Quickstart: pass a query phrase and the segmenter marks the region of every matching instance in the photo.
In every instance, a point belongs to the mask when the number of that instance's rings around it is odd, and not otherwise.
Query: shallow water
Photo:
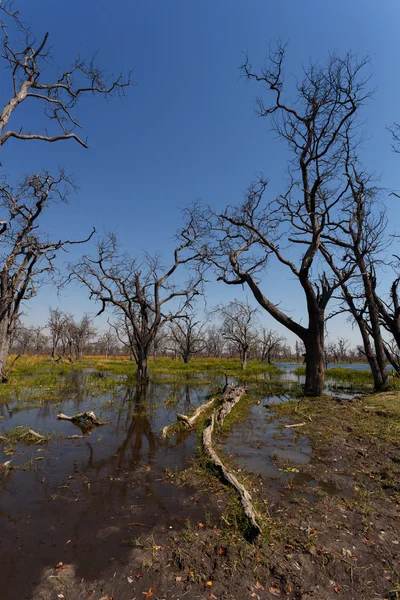
[[[11,597],[30,597],[29,591],[38,581],[43,568],[62,562],[76,564],[78,576],[91,579],[109,564],[110,559],[124,561],[135,536],[148,532],[155,526],[173,529],[180,528],[187,517],[196,522],[204,520],[206,511],[212,510],[207,501],[188,488],[175,488],[165,476],[165,468],[182,470],[193,455],[196,442],[194,434],[179,441],[163,442],[159,436],[162,426],[175,421],[177,412],[187,412],[203,402],[209,390],[207,386],[192,388],[153,384],[136,388],[123,387],[115,393],[102,395],[92,398],[73,392],[73,398],[61,399],[59,403],[46,402],[39,408],[18,412],[3,406],[0,430],[23,425],[43,433],[54,432],[58,437],[82,433],[72,422],[56,420],[58,411],[69,415],[92,409],[98,418],[109,423],[94,429],[82,439],[55,439],[47,444],[28,446],[17,444],[14,454],[6,457],[2,451],[0,462],[11,459],[11,464],[20,468],[0,477],[0,514],[1,524],[0,547],[0,578],[2,589],[13,590]],[[167,408],[164,400],[172,397],[176,405]]]
[[[187,413],[204,402],[214,387],[225,383],[223,376],[214,378],[212,383],[171,384],[160,380],[147,386],[130,387],[123,384],[109,392],[91,396],[84,387],[90,372],[79,371],[64,377],[65,386],[58,401],[44,401],[28,410],[18,410],[20,402],[0,405],[0,431],[20,426],[29,427],[42,433],[54,433],[56,437],[48,443],[27,446],[17,443],[12,454],[6,455],[1,448],[0,463],[11,460],[11,465],[18,468],[0,476],[0,581],[9,598],[30,598],[45,568],[54,566],[59,562],[75,565],[77,576],[89,580],[95,579],[114,561],[121,563],[127,561],[136,537],[144,533],[150,534],[154,528],[180,530],[186,519],[196,522],[205,520],[208,513],[214,520],[221,514],[216,500],[199,494],[189,487],[175,487],[165,475],[166,469],[183,470],[192,459],[197,442],[196,433],[164,441],[160,436],[163,426],[176,422],[176,412]],[[242,468],[253,472],[280,492],[288,482],[318,486],[330,486],[325,482],[301,481],[301,474],[289,470],[313,460],[312,449],[306,437],[294,429],[282,429],[278,420],[267,421],[271,415],[267,405],[288,400],[288,396],[265,396],[250,408],[248,418],[234,427],[224,441],[223,452],[228,455]],[[65,439],[66,435],[81,435],[80,429],[70,422],[56,419],[59,412],[71,415],[91,409],[106,425],[95,428],[80,439]]]

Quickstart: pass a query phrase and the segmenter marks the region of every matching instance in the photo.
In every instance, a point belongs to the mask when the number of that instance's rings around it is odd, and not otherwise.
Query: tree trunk
[[[11,334],[9,331],[8,322],[7,318],[0,322],[0,378],[2,383],[6,383],[8,379],[7,378],[6,365],[9,353],[11,342]]]
[[[140,382],[144,382],[149,380],[148,361],[148,360],[147,356],[138,356],[137,367],[137,380]]]
[[[314,324],[310,322],[309,331],[307,338],[303,340],[306,350],[305,360],[306,364],[306,379],[304,387],[304,392],[305,396],[317,397],[322,395],[324,391],[325,357],[324,346],[324,320],[323,316],[319,315]]]
[[[354,314],[359,327],[363,342],[366,357],[372,372],[374,383],[374,391],[382,391],[387,387],[388,381],[386,362],[383,366],[383,372],[375,353],[372,348],[369,332],[366,324],[362,316]]]
[[[242,355],[242,369],[245,370],[247,366],[247,362],[248,358],[247,354],[247,350],[243,350]]]

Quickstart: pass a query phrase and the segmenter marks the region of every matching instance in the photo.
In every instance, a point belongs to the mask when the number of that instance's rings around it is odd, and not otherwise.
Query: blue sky
[[[371,87],[377,88],[373,99],[365,109],[365,128],[370,140],[364,144],[363,160],[380,178],[383,185],[397,189],[400,158],[390,151],[390,138],[385,127],[400,117],[399,103],[400,79],[397,75],[400,50],[398,32],[400,5],[397,0],[362,0],[323,2],[314,0],[275,2],[264,0],[143,0],[95,1],[20,0],[16,4],[37,35],[49,30],[54,61],[61,66],[69,65],[77,54],[87,58],[97,51],[97,62],[109,72],[132,71],[136,84],[124,97],[106,101],[91,97],[79,105],[78,115],[89,141],[88,151],[71,142],[48,145],[40,142],[27,143],[12,141],[2,148],[2,171],[12,175],[62,166],[72,175],[79,188],[68,206],[58,205],[47,214],[44,224],[56,237],[83,237],[94,225],[99,231],[116,230],[125,249],[132,253],[143,251],[168,253],[173,247],[173,236],[181,220],[181,209],[196,199],[219,208],[240,201],[246,188],[257,172],[262,171],[271,180],[271,190],[281,190],[286,163],[285,152],[266,122],[255,115],[254,97],[261,91],[242,79],[239,68],[247,51],[255,67],[262,66],[270,42],[279,38],[288,42],[286,74],[300,74],[301,66],[310,59],[324,61],[330,51],[371,55]],[[281,301],[295,319],[304,316],[302,296],[285,271],[274,268],[264,287],[274,301]],[[26,322],[38,323],[46,320],[48,306],[59,304],[54,291],[47,286],[26,309]],[[62,294],[61,307],[76,314],[95,310],[83,290],[72,288]],[[208,289],[209,304],[228,300],[237,291],[212,282]],[[33,106],[22,106],[14,125],[40,123],[43,119]],[[333,336],[343,334],[356,340],[357,336],[343,320],[334,324]],[[393,198],[390,203],[391,227],[400,229],[397,202]],[[2,75],[0,91],[3,102],[8,98],[7,73]],[[268,317],[267,323],[275,328],[275,322]]]

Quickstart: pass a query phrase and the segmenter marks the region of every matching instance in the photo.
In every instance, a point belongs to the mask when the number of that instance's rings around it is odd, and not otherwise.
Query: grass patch
[[[272,406],[273,411],[278,415],[290,417],[290,420],[304,420],[307,424],[302,429],[302,433],[309,435],[316,432],[323,437],[333,436],[344,429],[351,430],[353,434],[361,437],[372,438],[385,442],[398,443],[400,432],[400,392],[393,391],[364,396],[352,402],[348,401],[342,401],[338,402],[336,398],[324,397],[311,399],[303,398]]]

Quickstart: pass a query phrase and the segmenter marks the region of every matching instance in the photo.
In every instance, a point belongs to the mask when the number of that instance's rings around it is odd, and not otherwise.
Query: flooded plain
[[[0,405],[0,433],[14,428],[27,427],[52,437],[48,442],[26,445],[20,442],[2,444],[0,460],[4,468],[0,478],[0,578],[3,598],[33,598],[44,570],[59,564],[73,564],[78,579],[90,582],[106,572],[126,563],[139,535],[156,531],[178,531],[188,522],[218,521],[221,511],[219,501],[190,487],[176,487],[166,475],[167,471],[181,471],[189,465],[194,455],[198,441],[196,432],[164,440],[160,436],[163,426],[176,422],[176,412],[187,414],[207,400],[211,393],[223,385],[222,378],[214,378],[213,382],[165,383],[160,379],[143,386],[120,385],[94,396],[87,392],[85,384],[89,372],[73,372],[57,401],[44,401],[20,411],[21,400]],[[233,426],[222,440],[223,453],[240,469],[254,473],[260,483],[274,490],[278,502],[288,485],[299,486],[308,502],[313,500],[313,490],[319,486],[327,493],[335,493],[328,480],[315,481],[301,474],[296,467],[324,458],[314,456],[309,440],[299,430],[285,429],[277,419],[271,418],[270,405],[288,400],[290,395],[268,394],[268,373],[265,392],[258,392],[246,418]],[[91,410],[106,424],[83,433],[74,423],[56,419],[59,412],[69,415]],[[285,383],[302,384],[302,378],[291,373],[289,366],[281,377]]]

